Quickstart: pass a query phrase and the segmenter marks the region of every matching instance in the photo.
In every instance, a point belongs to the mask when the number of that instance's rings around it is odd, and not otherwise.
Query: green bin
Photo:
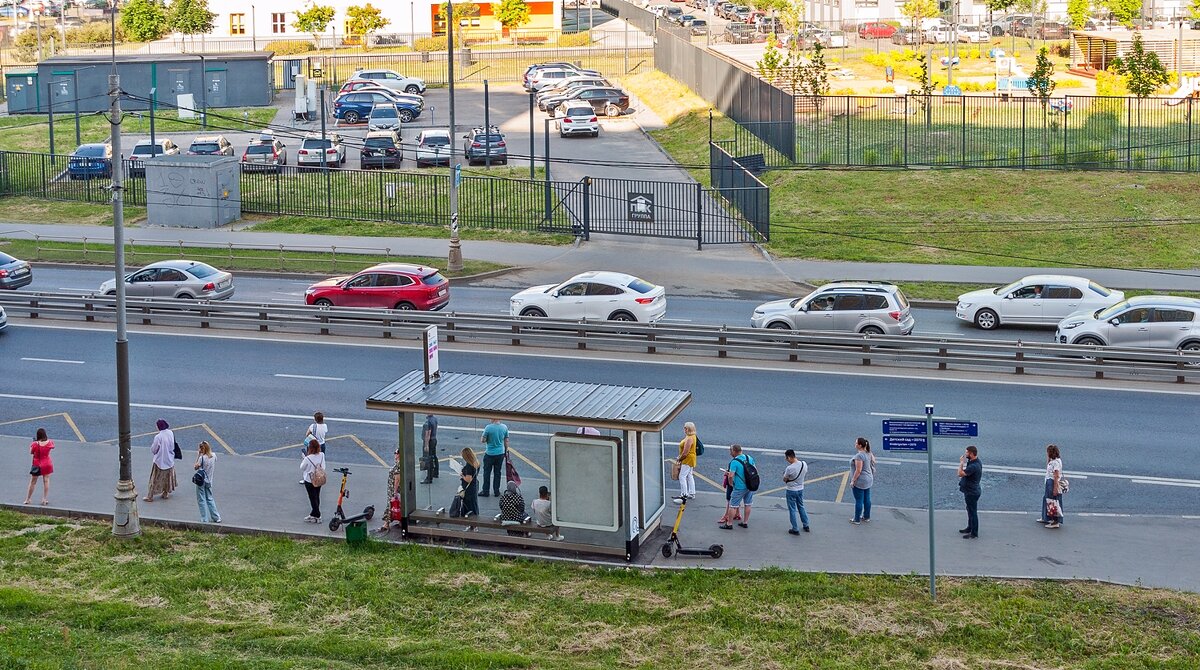
[[[366,543],[368,538],[367,521],[356,521],[346,525],[345,529],[346,535],[346,540],[349,545],[360,545]]]

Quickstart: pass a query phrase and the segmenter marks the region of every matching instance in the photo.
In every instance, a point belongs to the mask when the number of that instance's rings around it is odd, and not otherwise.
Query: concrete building
[[[907,25],[908,21],[903,14],[904,0],[804,0],[807,13],[806,20],[826,24],[837,24],[848,30],[860,23],[884,20],[897,20]],[[1148,19],[1152,17],[1161,22],[1177,16],[1188,16],[1189,0],[1145,0],[1143,4],[1143,16]],[[988,21],[989,13],[983,0],[959,0],[961,23],[979,24]],[[1047,0],[1045,16],[1049,20],[1066,19],[1068,0]],[[939,0],[939,5],[947,17],[952,14],[953,0]],[[995,13],[996,16],[1017,11]]]

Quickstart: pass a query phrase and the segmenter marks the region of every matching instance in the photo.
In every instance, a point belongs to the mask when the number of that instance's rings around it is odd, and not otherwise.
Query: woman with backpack
[[[856,453],[851,462],[852,471],[851,476],[852,491],[855,499],[855,510],[854,517],[849,522],[855,525],[870,521],[871,505],[871,491],[875,469],[875,458],[872,453],[869,441],[863,437],[857,437],[855,445]]]
[[[320,490],[327,480],[325,455],[321,452],[320,443],[315,439],[311,439],[308,444],[307,452],[301,462],[300,469],[310,505],[310,512],[305,521],[311,523],[320,523],[321,518],[320,505]]]

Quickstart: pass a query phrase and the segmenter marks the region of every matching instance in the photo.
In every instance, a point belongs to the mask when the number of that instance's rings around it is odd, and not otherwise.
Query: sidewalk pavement
[[[938,575],[1100,580],[1126,584],[1200,592],[1200,572],[1181,567],[1193,564],[1200,518],[1137,516],[1127,517],[1069,516],[1061,530],[1042,529],[1031,514],[981,511],[980,538],[962,541],[956,530],[966,523],[964,511],[936,512]],[[753,513],[749,529],[719,530],[714,522],[723,509],[723,495],[704,494],[686,510],[680,534],[684,546],[705,547],[718,542],[726,548],[722,558],[692,557],[663,558],[659,550],[678,509],[669,502],[662,521],[665,528],[646,544],[634,564],[643,566],[759,569],[777,567],[797,570],[854,573],[928,574],[927,511],[875,506],[871,524],[851,525],[852,503],[808,503],[812,533],[789,536],[787,514],[782,497],[762,498]],[[298,484],[299,455],[296,459],[220,454],[217,461],[213,490],[223,520],[210,528],[342,539],[345,535],[302,521],[308,510],[305,492]],[[49,510],[111,515],[117,474],[116,445],[56,441]],[[133,447],[134,476],[139,490],[138,510],[143,520],[198,523],[199,516],[191,477],[194,450],[188,447],[177,467],[179,487],[169,500],[141,501],[151,468],[147,444]],[[0,436],[0,472],[6,473],[0,488],[0,505],[21,507],[28,482],[28,440]],[[345,511],[352,513],[371,503],[382,514],[387,470],[380,466],[355,465],[350,484],[353,494]],[[322,494],[322,510],[327,520],[336,503],[338,481],[333,472]],[[502,553],[519,553],[515,548],[482,544],[474,547]],[[496,499],[481,499],[484,516],[496,513]],[[40,481],[30,508],[36,513],[41,494]],[[336,453],[330,453],[330,467],[337,467]],[[398,542],[396,530],[389,538]]]

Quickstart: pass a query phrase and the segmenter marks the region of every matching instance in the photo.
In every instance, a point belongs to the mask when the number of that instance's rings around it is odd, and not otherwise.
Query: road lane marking
[[[286,374],[280,373],[275,373],[274,377],[294,379],[316,380],[325,381],[345,381],[345,378],[307,375]]]
[[[237,455],[237,453],[206,423],[199,424],[213,439],[215,441],[231,455]]]
[[[388,467],[387,463],[374,451],[355,435],[352,434],[347,436],[377,461],[382,467]]]
[[[1200,488],[1200,482],[1169,481],[1153,480],[1148,480],[1138,478],[1140,479],[1130,479],[1131,483],[1140,484],[1153,484],[1173,486]]]
[[[41,358],[27,357],[23,357],[19,360],[33,362],[55,363],[64,364],[85,364],[85,361],[79,360],[55,359]]]
[[[807,479],[803,482],[805,486],[818,482],[835,478],[844,477],[846,473],[844,472],[838,472],[813,479]],[[785,485],[758,493],[755,495],[767,495],[787,489]]]
[[[53,418],[63,418],[80,442],[87,442],[75,423],[68,413],[63,412],[12,420],[0,422],[0,426],[36,421]]]
[[[509,452],[532,467],[545,477],[550,477],[549,473],[533,461],[528,458],[515,449],[510,447]]]
[[[87,441],[74,421],[67,412],[63,412],[61,415],[74,433],[80,442],[86,443]]]
[[[840,503],[842,502],[844,494],[849,478],[850,474],[848,470],[847,472],[843,473],[842,480],[836,497],[834,502]]]

